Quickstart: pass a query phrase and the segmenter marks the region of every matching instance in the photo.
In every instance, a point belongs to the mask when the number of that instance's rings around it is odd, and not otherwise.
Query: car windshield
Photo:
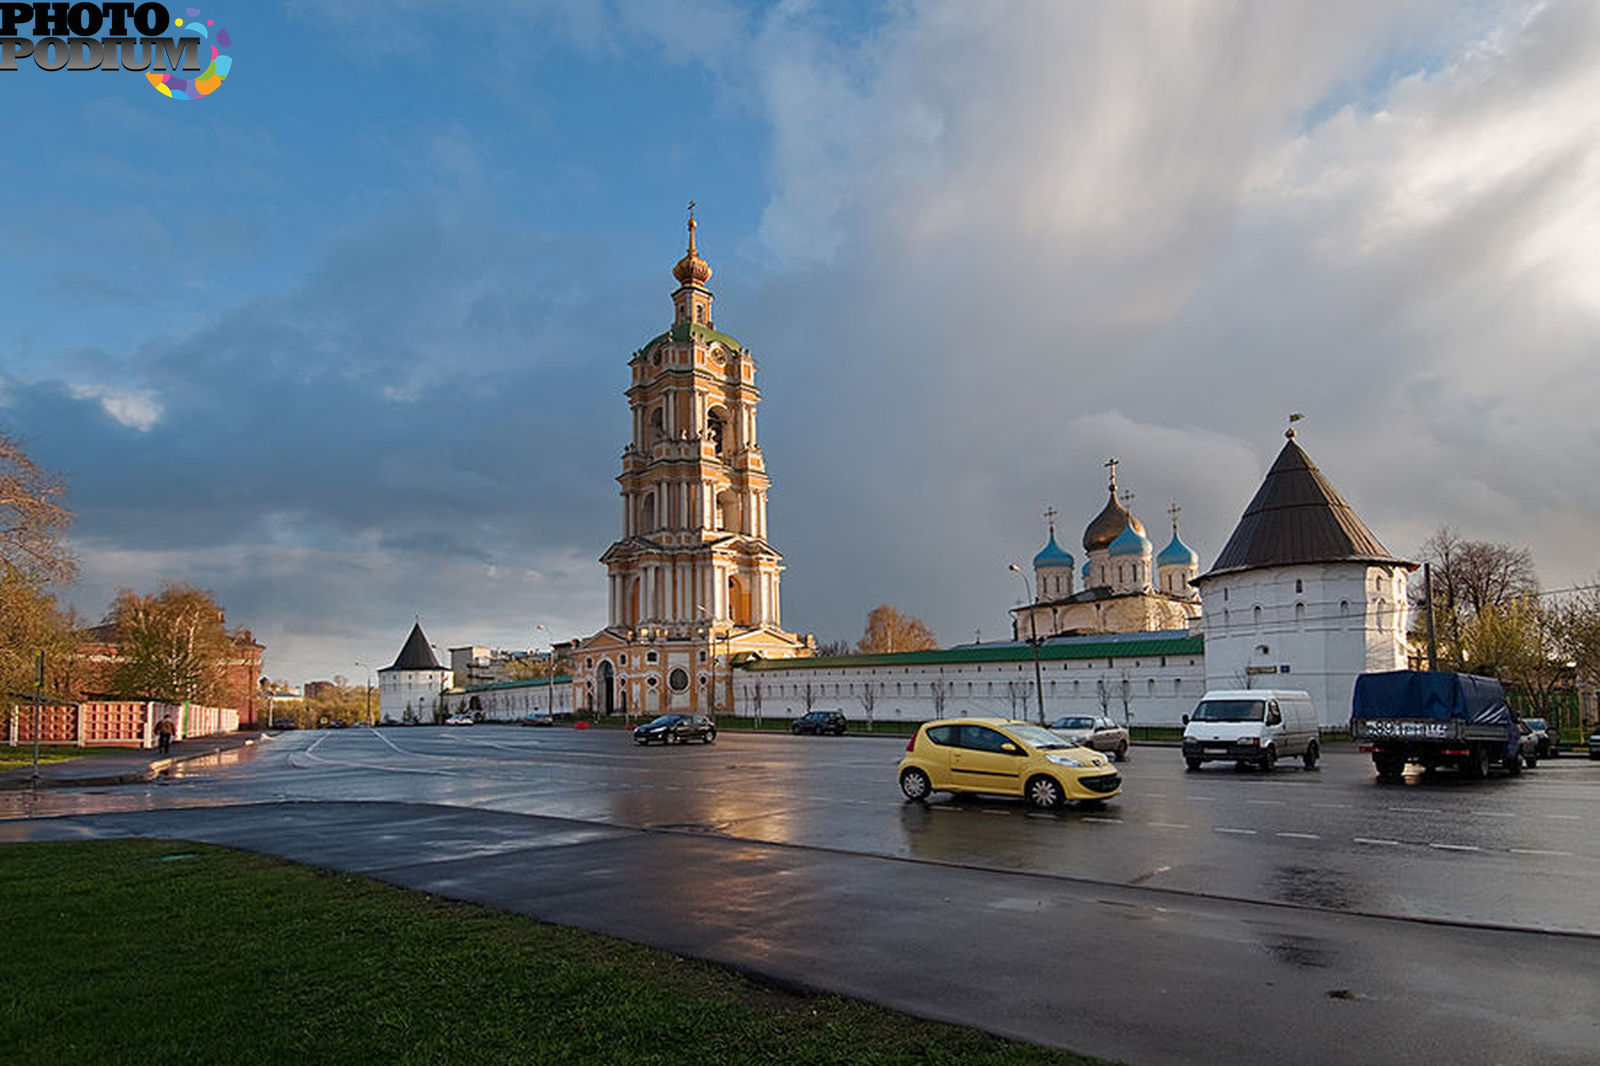
[[[1073,717],[1069,716],[1058,719],[1051,723],[1050,729],[1067,729],[1074,730],[1094,728],[1094,720],[1090,717]]]
[[[1527,718],[1525,720],[1532,730],[1539,731],[1547,731],[1547,724],[1545,720],[1541,718]]]
[[[802,717],[806,720],[813,720],[811,721],[821,720],[827,717],[827,712],[815,711],[817,712],[810,712]]]
[[[1052,732],[1042,727],[1025,724],[1007,724],[1004,730],[1014,738],[1037,750],[1056,750],[1074,746]]]
[[[679,719],[680,715],[662,715],[645,724],[649,726],[665,725],[673,723]]]
[[[1259,721],[1263,719],[1264,709],[1264,702],[1260,700],[1246,699],[1234,699],[1230,700],[1208,700],[1200,702],[1192,716],[1194,721],[1233,722]]]

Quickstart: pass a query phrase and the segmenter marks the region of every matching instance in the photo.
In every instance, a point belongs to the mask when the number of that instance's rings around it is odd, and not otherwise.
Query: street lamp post
[[[1045,720],[1042,690],[1042,672],[1040,662],[1040,641],[1037,634],[1036,612],[1029,610],[1030,636],[1028,642],[1032,648],[1035,671],[1037,711],[1039,725],[1043,725]],[[1023,583],[1025,591],[1024,606],[1029,605],[1031,593],[1024,571],[1015,563],[1011,563],[1009,569],[1018,574]]]
[[[543,630],[550,640],[550,648],[547,672],[547,715],[553,722],[554,706],[554,690],[556,653],[552,633],[544,624],[536,624],[536,630]]]
[[[365,701],[364,717],[366,724],[370,726],[374,724],[371,708],[372,670],[371,666],[359,661],[355,661],[354,665],[365,668],[367,679],[364,691]]]

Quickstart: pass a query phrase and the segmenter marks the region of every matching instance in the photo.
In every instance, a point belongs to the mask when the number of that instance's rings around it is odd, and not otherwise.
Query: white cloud
[[[69,393],[74,399],[98,401],[101,408],[112,419],[122,425],[146,433],[160,422],[163,416],[163,406],[152,392],[143,389],[87,384],[74,384],[69,386]]]

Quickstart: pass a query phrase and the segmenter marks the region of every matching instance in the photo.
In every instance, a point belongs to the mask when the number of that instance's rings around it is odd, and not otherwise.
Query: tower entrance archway
[[[615,713],[614,678],[614,672],[611,662],[603,660],[598,669],[597,674],[599,685],[599,702],[603,714],[608,716]]]

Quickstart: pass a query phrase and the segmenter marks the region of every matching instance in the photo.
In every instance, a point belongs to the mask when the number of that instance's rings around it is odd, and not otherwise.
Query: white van
[[[1184,715],[1183,755],[1189,770],[1198,770],[1206,760],[1229,760],[1243,767],[1251,765],[1270,770],[1279,758],[1300,756],[1306,769],[1314,769],[1320,753],[1317,715],[1308,693],[1302,690],[1215,690],[1206,693],[1191,715]]]

